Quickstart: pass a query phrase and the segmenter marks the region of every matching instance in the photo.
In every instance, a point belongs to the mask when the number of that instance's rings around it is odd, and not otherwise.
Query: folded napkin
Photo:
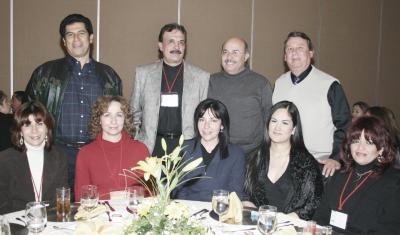
[[[296,231],[294,226],[290,225],[291,226],[285,226],[277,229],[279,230],[271,234],[274,235],[297,235],[297,231]]]
[[[77,220],[84,220],[92,218],[97,216],[105,212],[106,212],[107,209],[105,205],[99,204],[97,207],[90,211],[86,211],[81,205],[78,209],[78,212],[75,214],[74,219]]]
[[[231,192],[229,196],[229,208],[227,213],[221,216],[221,221],[233,224],[237,224],[242,222],[243,214],[243,206],[240,199],[239,198],[235,192]]]
[[[92,221],[88,221],[78,222],[77,225],[74,235],[118,235],[122,234],[123,227],[121,226],[123,225],[113,224],[109,222],[105,222],[101,219],[97,219]]]

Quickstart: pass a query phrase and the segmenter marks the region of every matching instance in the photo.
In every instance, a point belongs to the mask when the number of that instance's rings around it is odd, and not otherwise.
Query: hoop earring
[[[47,145],[48,141],[48,136],[46,134],[45,138],[45,142]]]
[[[20,146],[23,146],[24,140],[23,136],[21,135],[19,142]]]
[[[383,163],[385,159],[384,158],[380,153],[377,157],[377,161],[380,163]]]

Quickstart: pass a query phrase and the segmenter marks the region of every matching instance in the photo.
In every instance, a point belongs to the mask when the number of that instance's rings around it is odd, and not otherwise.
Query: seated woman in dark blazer
[[[52,147],[53,140],[52,136],[53,130],[53,122],[52,118],[45,107],[39,101],[32,101],[24,104],[18,109],[14,116],[14,121],[12,129],[12,142],[15,148],[10,148],[0,153],[0,214],[8,213],[14,211],[25,209],[26,203],[32,201],[48,201],[52,206],[55,205],[56,195],[56,187],[68,186],[67,177],[67,158],[63,153]]]
[[[199,104],[196,109],[194,116],[196,138],[186,141],[183,143],[185,154],[182,162],[189,160],[192,161],[198,158],[203,158],[200,168],[193,171],[183,177],[181,182],[187,179],[200,176],[205,176],[206,178],[195,179],[188,181],[176,189],[172,194],[173,198],[190,200],[207,201],[211,201],[213,189],[224,189],[231,192],[236,192],[240,199],[244,197],[244,182],[245,158],[242,150],[236,145],[229,144],[229,117],[227,109],[225,105],[219,101],[212,99],[206,99]]]
[[[314,217],[318,224],[325,225],[330,224],[334,230],[346,234],[385,234],[383,235],[399,234],[400,228],[400,171],[393,168],[393,164],[395,152],[390,135],[383,123],[374,117],[361,117],[354,122],[347,132],[341,151],[341,157],[344,163],[343,169],[337,173],[327,182],[326,189],[320,205],[315,214]]]
[[[267,127],[265,139],[258,153],[248,159],[245,184],[246,192],[254,206],[267,205],[275,205],[279,211],[307,220],[311,218],[319,204],[323,191],[322,176],[317,162],[304,146],[300,117],[297,107],[292,103],[288,101],[281,101],[271,108],[271,113],[266,123]]]

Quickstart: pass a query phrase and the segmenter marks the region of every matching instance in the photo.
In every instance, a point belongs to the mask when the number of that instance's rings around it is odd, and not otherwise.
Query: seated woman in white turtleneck
[[[68,185],[67,180],[67,158],[62,152],[52,147],[53,140],[52,136],[53,130],[53,122],[52,118],[45,107],[39,101],[32,101],[22,105],[14,115],[14,121],[12,129],[12,142],[15,148],[10,148],[0,153],[0,214],[2,214],[25,209],[26,202],[35,201],[44,201],[49,202],[51,206],[55,205],[56,195],[56,188]]]

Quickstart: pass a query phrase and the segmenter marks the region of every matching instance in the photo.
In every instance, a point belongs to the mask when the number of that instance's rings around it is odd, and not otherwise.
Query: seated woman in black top
[[[227,109],[225,105],[219,101],[212,99],[206,99],[197,106],[194,116],[196,138],[185,141],[183,145],[185,153],[183,162],[188,160],[193,161],[199,158],[204,158],[199,168],[182,177],[181,183],[194,177],[203,177],[188,181],[181,185],[173,192],[172,197],[180,199],[204,201],[211,201],[213,189],[224,189],[231,192],[235,191],[241,200],[244,195],[244,186],[245,158],[243,151],[237,146],[229,143],[229,117]]]
[[[393,168],[393,162],[395,153],[389,133],[381,121],[373,117],[361,117],[351,126],[346,135],[341,151],[341,157],[344,162],[344,166],[341,172],[336,173],[327,183],[326,187],[326,191],[316,212],[314,218],[318,224],[324,225],[328,224],[332,225],[334,230],[347,234],[383,234],[387,235],[392,234],[399,234],[400,228],[400,171]]]
[[[267,204],[277,206],[279,211],[304,219],[310,219],[318,206],[323,190],[322,176],[318,164],[311,154],[307,150],[303,141],[301,125],[299,113],[296,106],[292,103],[288,101],[281,101],[273,106],[271,110],[271,114],[267,121],[267,132],[263,143],[259,152],[248,160],[245,184],[245,188],[251,202],[256,206],[265,205]]]

